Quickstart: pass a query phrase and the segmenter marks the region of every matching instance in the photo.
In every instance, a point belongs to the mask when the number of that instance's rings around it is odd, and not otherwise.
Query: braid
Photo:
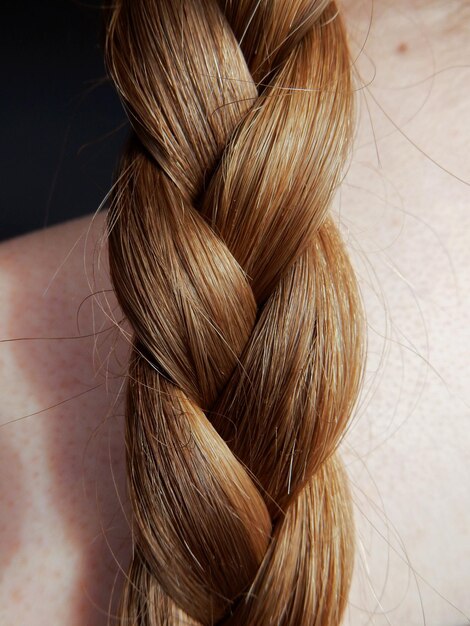
[[[362,373],[362,316],[355,278],[336,227],[328,214],[349,151],[353,128],[351,70],[343,26],[333,1],[309,0],[118,0],[110,14],[106,50],[108,67],[130,117],[135,133],[126,147],[108,215],[110,271],[117,297],[134,333],[127,385],[126,430],[128,481],[134,516],[134,551],[120,606],[120,623],[133,625],[330,626],[339,624],[346,604],[353,561],[353,525],[347,479],[336,451],[355,405]]]

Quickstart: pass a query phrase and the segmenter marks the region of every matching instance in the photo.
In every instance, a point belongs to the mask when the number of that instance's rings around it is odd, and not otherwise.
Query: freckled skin
[[[0,344],[0,360],[2,364],[1,449],[0,496],[2,500],[0,551],[3,577],[0,584],[0,624],[102,624],[118,567],[110,550],[124,566],[128,560],[130,547],[129,531],[114,488],[109,456],[121,496],[125,503],[122,417],[123,411],[119,388],[122,378],[112,374],[123,370],[115,358],[110,359],[108,381],[99,363],[108,356],[117,334],[110,331],[100,334],[94,350],[94,338],[51,340],[29,340]],[[2,294],[2,328],[8,329],[8,337],[77,337],[77,309],[90,292],[83,269],[84,254],[90,271],[93,247],[103,222],[100,216],[94,224],[86,247],[83,237],[51,283],[51,278],[75,242],[88,228],[90,217],[2,244],[0,251]],[[86,335],[93,331],[91,299],[81,307],[78,322],[81,334]],[[95,303],[94,325],[97,330],[111,326]],[[124,363],[126,348],[119,346],[120,358]],[[26,419],[9,424],[10,420],[30,414]],[[40,609],[36,602],[19,601],[41,598]]]
[[[470,141],[469,96],[464,89],[465,69],[439,73],[429,94],[429,82],[414,91],[402,88],[433,73],[428,46],[405,42],[403,12],[379,12],[365,52],[378,62],[375,97],[410,140],[395,129],[369,98],[370,113],[361,117],[355,151],[341,197],[341,215],[353,258],[359,269],[370,324],[368,381],[376,381],[376,392],[364,403],[343,448],[355,495],[358,532],[363,542],[345,624],[360,626],[370,623],[371,612],[375,611],[373,624],[422,624],[421,599],[412,581],[407,589],[411,565],[429,584],[419,583],[426,615],[431,624],[460,625],[466,620],[450,603],[470,615],[468,584],[470,578],[469,495],[468,369],[470,292],[469,273],[470,194],[468,187],[437,167],[412,145],[410,139],[451,172],[470,181],[468,146]],[[0,244],[0,337],[74,337],[80,332],[83,338],[0,343],[0,563],[0,624],[28,626],[104,626],[115,577],[117,598],[120,585],[119,564],[125,568],[130,555],[130,533],[113,481],[113,473],[127,515],[124,468],[122,374],[128,348],[121,336],[109,330],[110,321],[91,298],[82,303],[91,292],[83,266],[84,257],[89,279],[98,260],[94,253],[103,224],[103,214],[93,222],[86,242],[89,217]],[[419,15],[438,64],[436,68],[456,66],[470,53],[470,37],[443,38],[433,13]],[[97,272],[95,290],[110,288],[102,249],[103,271]],[[356,33],[366,33],[368,14],[358,12],[354,22]],[[363,249],[377,278],[362,267],[358,248]],[[367,75],[367,57],[363,54],[357,65]],[[386,617],[379,611],[370,584],[381,601]],[[389,321],[386,325],[381,294],[385,295]],[[361,567],[365,553],[371,582]],[[379,364],[384,347],[389,351],[385,364]],[[393,51],[407,55],[400,63]],[[101,331],[95,338],[85,336],[94,330]],[[409,66],[411,56],[422,64]]]

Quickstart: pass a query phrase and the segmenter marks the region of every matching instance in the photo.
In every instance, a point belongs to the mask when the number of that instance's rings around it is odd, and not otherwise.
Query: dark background
[[[1,179],[0,214],[0,240],[93,212],[97,209],[109,189],[120,149],[129,131],[119,99],[106,75],[103,60],[103,30],[104,18],[101,8],[105,1],[85,0],[38,0],[30,2],[0,0],[0,42],[2,73],[0,165]]]

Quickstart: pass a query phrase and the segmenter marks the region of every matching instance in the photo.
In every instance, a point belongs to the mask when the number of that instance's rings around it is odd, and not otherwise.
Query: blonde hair
[[[135,333],[127,384],[126,433],[128,484],[133,510],[134,551],[120,606],[120,623],[147,626],[182,624],[279,625],[338,625],[347,601],[354,555],[354,533],[347,479],[337,449],[355,405],[363,368],[363,318],[354,274],[329,209],[341,179],[354,128],[351,65],[342,21],[334,1],[320,0],[117,0],[109,16],[106,46],[107,65],[135,131],[124,152],[108,215],[110,272],[118,300]]]

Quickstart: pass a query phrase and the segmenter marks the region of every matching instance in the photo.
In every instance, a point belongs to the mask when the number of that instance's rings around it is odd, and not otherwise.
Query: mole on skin
[[[406,42],[402,42],[397,46],[396,50],[399,54],[403,54],[407,52],[408,50],[408,45]]]

